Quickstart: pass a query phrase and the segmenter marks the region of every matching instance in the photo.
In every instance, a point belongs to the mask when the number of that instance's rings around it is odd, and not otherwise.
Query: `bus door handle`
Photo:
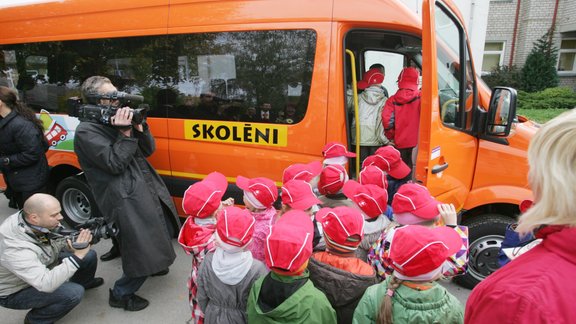
[[[432,174],[436,174],[443,171],[448,168],[449,165],[446,161],[444,164],[440,164],[434,165],[431,172]]]

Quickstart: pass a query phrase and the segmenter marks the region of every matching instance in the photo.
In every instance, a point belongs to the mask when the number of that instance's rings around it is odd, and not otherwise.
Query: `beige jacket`
[[[68,244],[64,239],[51,240],[43,244],[35,235],[30,227],[23,220],[20,211],[5,220],[0,227],[0,296],[6,296],[31,286],[42,292],[52,292],[72,277],[79,267],[73,257],[65,257],[60,264],[58,258],[60,250]]]

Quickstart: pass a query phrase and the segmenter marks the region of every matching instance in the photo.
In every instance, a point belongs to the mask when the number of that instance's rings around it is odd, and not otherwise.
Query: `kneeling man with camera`
[[[90,230],[82,229],[72,237],[61,235],[59,231],[62,218],[60,204],[55,197],[45,194],[36,194],[27,199],[22,210],[6,219],[0,226],[0,305],[12,309],[32,309],[26,314],[25,323],[51,323],[63,317],[81,302],[85,290],[103,285],[103,279],[94,277],[97,265],[96,253],[87,244],[93,239]],[[84,248],[73,248],[73,239],[76,246]]]

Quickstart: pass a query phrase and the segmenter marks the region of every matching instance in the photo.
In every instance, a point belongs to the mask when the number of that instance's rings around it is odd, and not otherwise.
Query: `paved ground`
[[[177,254],[177,258],[168,275],[161,277],[153,277],[147,280],[138,294],[150,301],[150,306],[140,312],[127,312],[123,310],[108,307],[108,290],[121,273],[121,264],[120,259],[99,263],[96,275],[104,278],[106,284],[95,289],[87,291],[83,300],[76,308],[59,322],[63,324],[81,323],[86,324],[117,323],[128,324],[161,323],[165,324],[174,323],[185,323],[190,317],[186,282],[190,269],[191,261],[174,239],[173,243]],[[13,310],[0,307],[0,323],[9,324],[23,322],[26,311]],[[460,300],[464,303],[467,299],[470,291],[459,287],[449,282],[442,283]],[[7,200],[0,193],[0,222],[17,210],[7,208]],[[110,240],[103,240],[92,248],[100,255],[108,251],[111,246]]]

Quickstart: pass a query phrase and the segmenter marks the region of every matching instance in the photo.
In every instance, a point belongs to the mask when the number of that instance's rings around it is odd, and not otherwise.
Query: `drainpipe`
[[[517,6],[515,16],[515,20],[513,32],[511,48],[509,64],[508,66],[510,67],[513,65],[515,48],[517,33],[518,26],[519,20],[519,16],[521,4],[521,0],[517,0]]]
[[[559,0],[556,0],[555,5],[554,12],[552,20],[552,24],[550,30],[552,31],[549,36],[549,41],[551,44],[553,36],[554,29],[555,31],[555,26],[557,18],[557,14],[559,5]]]

